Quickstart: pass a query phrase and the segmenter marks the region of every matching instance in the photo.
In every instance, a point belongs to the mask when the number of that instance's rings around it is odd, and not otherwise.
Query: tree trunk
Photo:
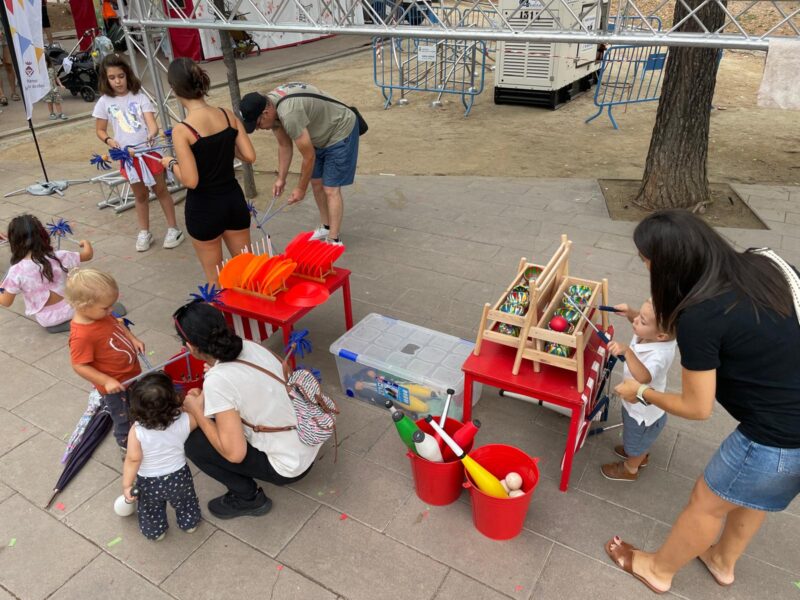
[[[716,82],[719,50],[714,48],[672,47],[669,52],[661,95],[641,186],[634,203],[644,208],[652,210],[664,208],[688,208],[710,199],[707,172],[708,141],[711,105]],[[721,27],[725,20],[725,14],[721,7],[712,0],[694,15],[712,32]],[[674,12],[674,23],[680,22],[688,12],[681,0],[677,0]],[[679,29],[683,32],[697,32],[703,30],[692,16]],[[697,6],[704,0],[684,0],[691,9]]]
[[[238,79],[238,72],[235,60],[232,38],[227,30],[219,30],[220,40],[223,56],[223,62],[226,68],[226,73],[228,81],[229,92],[233,111],[238,114],[241,100],[241,94]],[[242,164],[243,172],[244,193],[246,198],[250,199],[256,197],[258,193],[255,185],[253,165],[244,163]],[[227,14],[224,0],[213,0],[216,7],[222,14]]]

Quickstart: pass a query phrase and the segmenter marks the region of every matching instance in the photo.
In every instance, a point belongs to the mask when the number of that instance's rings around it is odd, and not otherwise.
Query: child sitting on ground
[[[53,249],[48,233],[38,218],[29,214],[14,217],[9,224],[7,239],[11,250],[10,269],[0,285],[0,306],[11,307],[17,294],[22,294],[25,305],[25,312],[51,333],[68,331],[74,311],[64,297],[68,271],[93,257],[92,245],[84,239],[80,243],[80,252]]]
[[[103,397],[103,402],[112,418],[115,438],[124,456],[130,425],[129,421],[127,395],[123,382],[142,373],[137,356],[145,351],[145,345],[112,315],[112,308],[119,295],[117,283],[109,274],[90,268],[82,268],[71,272],[66,283],[66,297],[75,312],[71,325],[69,343],[72,366],[76,373],[93,384]]]
[[[625,356],[624,379],[634,379],[640,383],[639,399],[647,387],[661,392],[665,391],[668,371],[673,361],[677,346],[675,338],[659,329],[651,300],[647,299],[638,312],[623,303],[614,307],[618,313],[625,315],[632,324],[634,333],[630,346],[612,341],[607,347],[612,356]],[[649,450],[666,424],[667,416],[663,410],[640,399],[638,403],[622,402],[623,444],[614,447],[615,453],[622,461],[602,465],[601,472],[607,479],[621,481],[635,481],[638,477],[638,469],[648,465]]]
[[[193,417],[181,410],[182,401],[169,377],[163,373],[152,373],[145,376],[133,385],[129,392],[131,418],[134,422],[130,430],[122,480],[123,492],[128,501],[133,501],[132,491],[134,484],[138,491],[138,521],[140,530],[146,538],[157,541],[163,538],[168,527],[166,508],[167,501],[175,510],[178,527],[188,533],[194,532],[201,516],[199,503],[193,484],[192,475],[186,462],[184,444],[191,431],[197,427],[197,423]]]

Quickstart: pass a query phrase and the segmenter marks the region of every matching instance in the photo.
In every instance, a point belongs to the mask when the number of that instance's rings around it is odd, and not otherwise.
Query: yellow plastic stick
[[[499,498],[508,498],[508,494],[498,479],[480,464],[466,454],[463,450],[436,422],[430,414],[426,419],[428,423],[439,435],[461,461],[467,471],[477,487],[483,492],[491,496]]]

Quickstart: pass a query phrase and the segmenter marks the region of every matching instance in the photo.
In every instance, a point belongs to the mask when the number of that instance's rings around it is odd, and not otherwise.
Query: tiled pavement
[[[164,542],[150,543],[138,533],[135,520],[117,517],[110,508],[119,490],[120,460],[110,438],[49,511],[42,508],[58,475],[64,441],[85,406],[88,386],[70,371],[65,335],[48,335],[21,315],[21,304],[0,312],[0,598],[135,598],[414,599],[499,599],[646,598],[650,592],[610,564],[601,547],[614,534],[651,549],[661,543],[714,446],[733,428],[733,421],[719,408],[709,421],[696,423],[672,418],[639,482],[632,485],[608,482],[599,474],[599,464],[610,459],[618,430],[590,440],[577,456],[569,493],[558,492],[559,463],[566,433],[566,419],[550,411],[485,391],[474,412],[483,422],[479,443],[505,442],[540,458],[542,473],[522,534],[511,542],[492,542],[473,530],[468,496],[446,508],[428,507],[415,496],[404,452],[385,412],[342,396],[328,345],[344,331],[339,295],[303,319],[316,349],[307,362],[322,371],[325,387],[341,401],[338,462],[328,447],[307,479],[287,488],[265,487],[274,502],[273,512],[262,518],[219,521],[210,516],[192,536],[171,527]],[[351,269],[355,318],[377,312],[472,339],[483,303],[500,295],[521,256],[548,257],[563,231],[574,241],[571,272],[589,277],[609,277],[613,302],[639,302],[647,295],[648,279],[630,240],[633,224],[609,220],[598,185],[594,181],[365,176],[347,194],[344,236],[348,249],[340,264]],[[116,275],[136,329],[158,362],[178,349],[169,316],[200,281],[200,270],[188,242],[175,250],[133,251],[134,216],[96,210],[96,189],[76,185],[63,198],[15,196],[0,203],[0,227],[18,212],[32,211],[45,219],[61,215],[96,245],[96,264]],[[695,600],[800,598],[800,501],[785,512],[771,515],[739,565],[735,586],[719,588],[698,564],[690,564],[676,577],[671,595]],[[800,264],[800,188],[741,185],[737,190],[770,226],[770,231],[722,230],[738,246],[769,245]],[[315,223],[312,199],[271,221],[270,230],[279,246]],[[24,186],[37,177],[34,170],[0,165],[1,193]],[[202,501],[221,493],[221,486],[200,473],[195,480]],[[155,237],[163,236],[163,219],[153,205]],[[8,248],[0,248],[0,267],[8,264]],[[623,338],[631,334],[625,323],[616,323]]]

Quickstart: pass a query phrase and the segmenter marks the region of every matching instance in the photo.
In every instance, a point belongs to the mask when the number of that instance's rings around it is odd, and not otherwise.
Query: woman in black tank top
[[[240,121],[228,110],[208,105],[205,100],[210,84],[209,76],[192,59],[180,58],[170,63],[167,80],[187,113],[186,120],[173,128],[172,138],[176,158],[166,157],[162,161],[187,188],[185,207],[186,229],[192,239],[193,246],[209,283],[217,283],[217,268],[222,262],[222,240],[232,255],[236,255],[246,246],[250,245],[250,216],[244,195],[235,177],[233,162],[236,157],[247,163],[255,162],[255,150]]]

